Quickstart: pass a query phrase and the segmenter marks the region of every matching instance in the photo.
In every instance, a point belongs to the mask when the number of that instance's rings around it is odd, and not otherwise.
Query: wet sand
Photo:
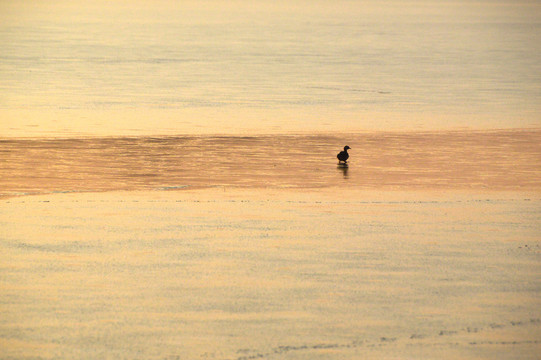
[[[539,190],[539,131],[486,132],[473,139],[471,133],[417,134],[363,134],[351,138],[352,159],[347,173],[337,167],[333,158],[338,137],[255,137],[233,142],[230,138],[190,138],[191,146],[179,146],[179,138],[152,139],[14,140],[2,141],[3,175],[13,172],[13,177],[1,176],[0,223],[0,358],[33,359],[512,359],[537,359],[541,350],[541,198]],[[201,167],[194,154],[203,145],[217,165]],[[246,154],[254,154],[253,166],[247,166]],[[299,152],[304,160],[292,165]]]
[[[217,190],[158,192],[119,192],[95,194],[64,194],[6,199],[0,203],[2,218],[2,317],[0,329],[3,358],[152,359],[256,359],[371,359],[497,359],[536,359],[541,349],[541,250],[539,238],[541,198],[521,193],[475,194],[467,193],[358,192],[354,191]]]

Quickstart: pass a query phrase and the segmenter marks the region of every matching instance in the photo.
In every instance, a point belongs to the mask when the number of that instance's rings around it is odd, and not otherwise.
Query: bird
[[[339,161],[339,165],[342,162],[346,164],[349,157],[349,155],[347,151],[348,149],[352,149],[350,147],[346,145],[344,148],[344,150],[337,154],[337,157]]]

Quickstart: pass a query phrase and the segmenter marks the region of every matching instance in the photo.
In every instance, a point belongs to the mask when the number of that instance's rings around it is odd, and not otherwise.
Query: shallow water
[[[175,190],[204,187],[278,188],[322,188],[337,187],[361,189],[422,189],[539,190],[541,183],[541,130],[517,130],[513,131],[414,133],[377,133],[301,136],[201,136],[63,139],[0,140],[0,196],[62,192],[128,190]],[[338,167],[336,155],[346,143],[352,148],[348,167]]]

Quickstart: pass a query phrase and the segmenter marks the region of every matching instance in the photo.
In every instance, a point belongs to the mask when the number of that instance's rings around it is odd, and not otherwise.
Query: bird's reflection
[[[348,177],[348,172],[349,168],[347,164],[339,164],[337,168],[338,170],[342,171],[343,175],[343,176],[346,180]]]

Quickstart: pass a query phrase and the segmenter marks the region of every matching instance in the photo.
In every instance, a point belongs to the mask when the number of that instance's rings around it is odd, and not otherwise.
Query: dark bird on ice
[[[342,163],[347,163],[347,161],[349,157],[349,155],[347,151],[348,149],[352,149],[350,147],[346,145],[344,148],[344,150],[337,154],[337,157],[339,161],[339,163],[344,162]]]

